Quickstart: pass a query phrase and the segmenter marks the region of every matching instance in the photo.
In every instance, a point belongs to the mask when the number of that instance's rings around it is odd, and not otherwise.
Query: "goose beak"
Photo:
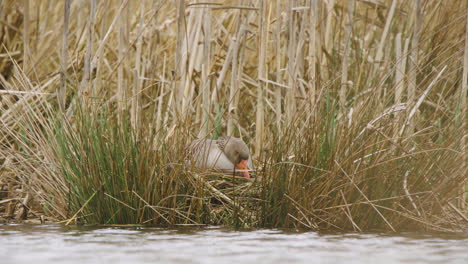
[[[236,164],[237,168],[244,171],[242,171],[243,177],[248,178],[250,178],[250,176],[247,170],[249,170],[248,161],[246,160],[242,160],[240,163]]]

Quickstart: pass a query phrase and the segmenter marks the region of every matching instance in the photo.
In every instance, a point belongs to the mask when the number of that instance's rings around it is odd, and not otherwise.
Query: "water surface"
[[[327,234],[312,232],[299,232],[279,230],[238,231],[220,228],[196,228],[172,229],[150,228],[114,228],[68,227],[57,225],[0,225],[0,264],[16,263],[74,263],[217,263],[376,263],[380,264],[391,263],[468,263],[468,233],[444,234],[405,233],[393,234],[378,233],[366,234],[361,233]]]

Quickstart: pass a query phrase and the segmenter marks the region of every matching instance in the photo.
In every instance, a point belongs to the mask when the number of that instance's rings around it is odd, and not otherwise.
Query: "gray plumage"
[[[225,136],[226,137],[221,137],[217,140],[209,139],[198,139],[191,142],[189,146],[188,154],[189,166],[192,165],[198,168],[207,169],[217,169],[226,172],[231,172],[235,169],[235,165],[241,162],[241,160],[248,160],[249,169],[252,170],[253,166],[248,147],[244,141],[238,138]]]

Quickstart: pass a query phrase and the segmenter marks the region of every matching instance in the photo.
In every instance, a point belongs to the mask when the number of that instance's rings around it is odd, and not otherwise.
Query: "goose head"
[[[219,139],[220,141],[220,145],[221,149],[225,154],[226,156],[238,169],[243,170],[242,173],[245,178],[250,178],[248,171],[246,171],[250,169],[248,163],[249,157],[250,155],[248,147],[244,141],[238,138],[232,137],[223,137]]]

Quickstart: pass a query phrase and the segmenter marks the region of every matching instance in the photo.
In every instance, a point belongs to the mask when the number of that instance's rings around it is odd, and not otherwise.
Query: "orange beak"
[[[249,170],[248,162],[247,160],[243,160],[239,163],[235,165],[241,170],[245,170],[242,173],[244,178],[250,178],[250,176],[247,170]]]

